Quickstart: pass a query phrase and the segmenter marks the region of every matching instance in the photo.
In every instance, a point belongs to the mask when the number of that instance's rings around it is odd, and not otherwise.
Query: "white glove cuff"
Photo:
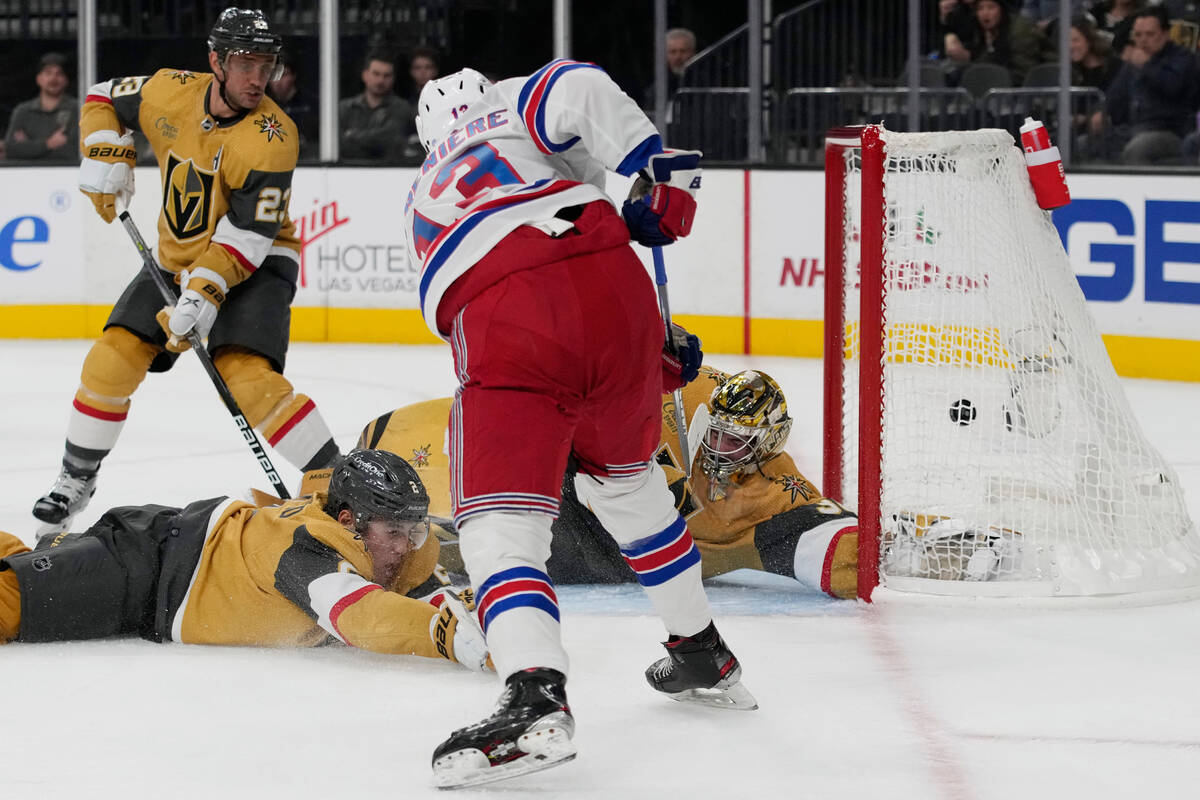
[[[207,280],[216,285],[221,289],[222,293],[228,293],[228,287],[226,281],[221,275],[210,269],[203,267],[193,267],[195,268],[181,270],[180,275],[180,285],[182,289],[186,289],[188,283],[191,278],[199,278]]]

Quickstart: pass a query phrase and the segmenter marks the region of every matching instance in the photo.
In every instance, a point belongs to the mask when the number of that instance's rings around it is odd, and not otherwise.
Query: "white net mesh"
[[[883,323],[880,583],[891,588],[926,592],[1017,595],[1121,593],[1200,584],[1200,537],[1187,514],[1176,475],[1144,437],[1128,405],[1049,215],[1036,206],[1020,151],[1003,130],[903,135],[885,131],[884,198]],[[861,150],[848,148],[844,230],[846,328],[844,413],[846,498],[857,497],[859,297],[856,282],[861,224]]]

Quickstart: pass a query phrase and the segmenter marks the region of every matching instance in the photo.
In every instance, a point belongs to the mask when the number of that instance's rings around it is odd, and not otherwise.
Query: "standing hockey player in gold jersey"
[[[704,578],[743,568],[767,571],[794,578],[807,588],[841,598],[855,598],[857,566],[857,517],[826,497],[801,474],[791,456],[784,449],[792,422],[783,392],[773,378],[758,369],[732,375],[701,366],[699,377],[681,390],[694,456],[692,477],[685,476],[679,449],[672,395],[663,395],[661,440],[656,455],[700,553]],[[433,517],[450,516],[448,457],[443,446],[451,399],[447,398],[410,405],[381,416],[366,426],[357,445],[393,451],[412,463],[429,489]],[[630,583],[636,577],[594,514],[576,497],[574,476],[570,470],[563,484],[563,500],[552,528],[551,556],[546,566],[555,583]],[[463,569],[453,546],[443,550],[442,565],[453,572]]]
[[[437,539],[429,535],[428,496],[419,477],[403,459],[383,451],[354,450],[336,466],[326,494],[264,508],[226,497],[198,501],[181,508],[152,505],[111,508],[88,531],[45,538],[32,551],[12,535],[0,531],[0,641],[40,642],[78,640],[136,634],[152,640],[199,644],[301,647],[336,641],[378,652],[450,659],[480,672],[488,665],[483,633],[469,610],[470,598],[429,578],[437,558]]]
[[[93,496],[100,462],[114,446],[129,411],[131,397],[149,371],[166,371],[186,346],[190,331],[207,338],[214,362],[248,421],[276,451],[302,471],[329,466],[339,450],[311,398],[297,392],[282,374],[289,338],[290,306],[297,286],[299,242],[287,208],[298,149],[296,126],[264,92],[277,68],[281,41],[261,12],[232,8],[222,12],[208,39],[211,74],[163,68],[152,76],[118,78],[90,87],[80,118],[82,161],[78,183],[106,223],[115,219],[117,199],[127,203],[133,192],[133,130],[145,134],[158,160],[163,187],[158,233],[159,263],[180,288],[180,300],[166,308],[150,274],[140,270],[118,300],[101,336],[86,356],[68,425],[62,471],[51,490],[34,505],[33,515],[44,522],[40,535],[64,530]]]

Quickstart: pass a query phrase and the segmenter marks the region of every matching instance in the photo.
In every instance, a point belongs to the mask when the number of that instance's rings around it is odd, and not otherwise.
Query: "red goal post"
[[[823,492],[859,513],[858,596],[869,601],[877,585],[903,592],[1003,596],[1103,595],[1200,586],[1200,535],[1188,515],[1176,474],[1144,437],[1127,402],[1049,215],[1036,205],[1020,151],[1007,131],[993,130],[905,134],[870,125],[831,129],[826,138],[824,425]]]

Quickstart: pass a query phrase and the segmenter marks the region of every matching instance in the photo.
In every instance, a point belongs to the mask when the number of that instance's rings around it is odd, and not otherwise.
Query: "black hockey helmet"
[[[262,11],[232,7],[223,11],[211,30],[208,40],[209,50],[216,53],[222,64],[230,54],[247,53],[279,56],[282,48],[282,37],[273,30]],[[277,62],[277,70],[281,69],[281,62]]]
[[[415,532],[422,528],[427,537],[429,496],[417,472],[403,459],[387,450],[355,449],[348,453],[334,469],[329,484],[325,512],[336,518],[341,509],[349,509],[354,517],[356,531],[360,534],[365,532],[367,523],[376,520],[399,523],[425,523],[409,530]],[[424,543],[424,537],[418,537],[409,532],[415,548]]]

